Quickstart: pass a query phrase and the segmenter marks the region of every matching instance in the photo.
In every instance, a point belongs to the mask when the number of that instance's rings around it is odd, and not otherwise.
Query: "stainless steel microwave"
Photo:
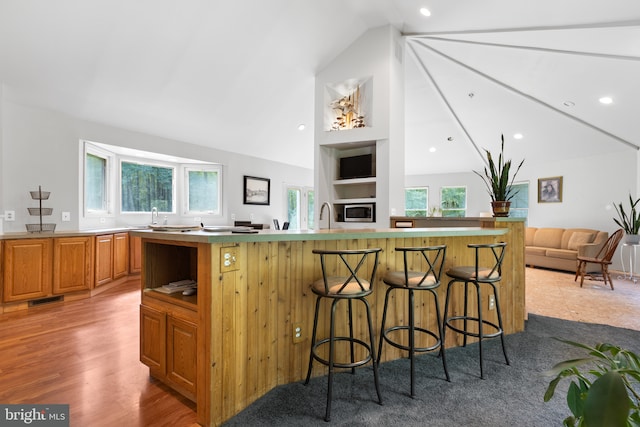
[[[345,222],[375,222],[375,204],[371,203],[372,204],[357,204],[345,205],[343,214]]]

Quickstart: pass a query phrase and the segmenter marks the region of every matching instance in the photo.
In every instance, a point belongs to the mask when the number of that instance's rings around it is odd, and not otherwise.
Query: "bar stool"
[[[394,249],[403,254],[404,270],[391,272],[384,276],[383,281],[388,287],[385,297],[378,352],[378,364],[380,363],[383,341],[395,347],[408,352],[410,362],[411,398],[415,396],[414,380],[415,376],[415,353],[432,351],[439,348],[447,381],[451,381],[447,368],[442,338],[442,319],[436,290],[440,285],[440,280],[446,253],[446,245],[438,246],[414,247],[398,247]],[[414,291],[428,291],[433,296],[436,313],[437,334],[433,331],[420,327],[415,327],[415,312]],[[408,299],[408,324],[385,328],[390,294],[395,290],[406,290]],[[416,347],[416,333],[426,334],[436,340],[434,344],[424,347]],[[413,271],[409,268],[408,255],[416,255],[419,263],[423,259],[422,266],[424,271]],[[404,342],[408,342],[408,345],[402,344],[399,338],[408,336]],[[395,331],[407,331],[399,336]]]
[[[479,350],[481,378],[484,379],[483,362],[483,351],[482,344],[483,340],[489,338],[500,337],[506,364],[510,364],[505,347],[503,326],[496,283],[501,280],[501,270],[505,252],[506,242],[488,244],[469,244],[468,247],[475,251],[475,265],[454,267],[445,272],[452,280],[448,283],[444,314],[445,318],[442,339],[444,343],[447,328],[464,335],[462,346],[466,346],[468,335],[479,339]],[[493,292],[498,325],[483,318],[483,304],[481,296],[481,285],[489,285]],[[456,283],[464,283],[464,315],[447,317],[451,298],[451,291]],[[469,282],[476,287],[477,317],[469,313],[468,306],[468,288]],[[489,267],[480,266],[480,257],[490,258]],[[469,329],[469,323],[477,325],[477,328]],[[489,326],[490,333],[485,333],[484,326]],[[459,326],[460,320],[463,324],[461,329]]]
[[[372,360],[375,386],[379,402],[382,405],[376,360],[374,333],[370,306],[365,297],[373,292],[372,286],[377,268],[378,258],[381,248],[354,250],[313,250],[313,254],[319,254],[322,272],[322,278],[314,282],[311,288],[313,293],[317,295],[308,370],[305,385],[309,383],[314,359],[328,367],[328,385],[325,421],[330,421],[333,376],[335,368],[348,368],[355,374],[355,368],[362,366]],[[354,327],[352,311],[352,304],[354,300],[362,302],[366,310],[369,333],[369,343],[354,337]],[[323,298],[332,299],[330,321],[330,337],[316,341],[320,305]],[[348,303],[348,318],[349,336],[336,336],[336,309],[338,302],[346,299]],[[347,341],[350,349],[350,357],[348,361],[336,358],[335,344],[339,341]],[[361,268],[367,269],[369,255],[373,255],[373,264],[370,275],[366,278],[358,274]],[[329,352],[328,359],[321,356],[318,349],[325,344],[329,344]],[[355,360],[355,347],[363,348],[366,353],[362,359]],[[329,271],[334,272],[345,271],[346,275],[340,276],[330,275]]]

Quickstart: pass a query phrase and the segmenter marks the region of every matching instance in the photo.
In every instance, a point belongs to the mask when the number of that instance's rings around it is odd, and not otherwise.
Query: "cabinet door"
[[[99,236],[96,236],[95,253],[95,285],[96,287],[107,283],[113,281],[113,235],[103,235]]]
[[[113,247],[114,251],[113,258],[113,280],[127,275],[129,268],[129,248],[128,233],[118,233],[114,235]]]
[[[11,302],[35,299],[50,296],[52,291],[52,239],[22,239],[5,241],[4,248],[3,302]]]
[[[140,304],[140,361],[150,368],[150,373],[157,377],[164,377],[166,370],[166,314],[162,312]]]
[[[88,236],[86,237],[79,237],[57,238],[53,239],[53,294],[61,294],[68,292],[91,289],[93,277],[93,237]]]
[[[129,236],[129,254],[130,258],[129,271],[131,273],[140,273],[142,268],[141,267],[142,262],[141,257],[142,247],[142,243],[141,237],[133,236]]]
[[[197,343],[197,325],[171,316],[167,316],[167,378],[172,382],[182,387],[194,395],[196,391]]]

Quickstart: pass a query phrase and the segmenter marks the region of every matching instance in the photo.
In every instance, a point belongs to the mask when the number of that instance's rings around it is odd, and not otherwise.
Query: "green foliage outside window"
[[[411,188],[405,189],[405,215],[411,217],[422,217],[427,216],[428,204],[428,188]]]
[[[173,212],[173,168],[123,162],[121,164],[121,183],[122,187],[121,196],[121,208],[122,212],[150,212],[153,207],[157,208],[159,212]]]
[[[188,171],[188,177],[189,205],[187,210],[194,212],[218,212],[219,197],[218,190],[219,173],[216,171]]]
[[[442,187],[441,192],[441,201],[442,217],[462,217],[466,216],[466,187]]]
[[[107,160],[104,158],[91,154],[87,153],[86,158],[86,169],[85,173],[86,177],[85,183],[86,187],[85,201],[87,211],[107,211],[106,200],[106,196]]]

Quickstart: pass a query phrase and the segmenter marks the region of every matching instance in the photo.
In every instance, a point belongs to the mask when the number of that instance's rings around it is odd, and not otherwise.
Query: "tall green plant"
[[[628,216],[621,202],[620,204],[614,205],[619,218],[613,218],[615,223],[625,230],[626,234],[638,234],[640,230],[640,215],[636,209],[636,206],[640,203],[640,199],[633,201],[631,194],[629,194],[629,202],[631,210]]]
[[[524,162],[524,159],[521,161],[512,177],[510,179],[511,164],[511,159],[505,161],[504,152],[504,136],[502,133],[501,138],[501,150],[499,155],[497,165],[494,161],[493,156],[489,150],[485,149],[488,165],[488,169],[485,165],[484,171],[484,175],[474,170],[473,172],[477,174],[484,182],[491,197],[492,201],[509,201],[517,194],[517,190],[512,189],[512,185],[519,170]]]
[[[553,396],[559,382],[565,378],[573,377],[567,392],[567,404],[572,414],[563,421],[564,426],[597,427],[640,426],[640,396],[636,390],[640,382],[640,358],[635,353],[607,343],[598,344],[594,347],[566,340],[559,340],[573,346],[587,350],[588,356],[564,361],[555,365],[547,374],[556,376],[549,384],[543,399],[547,403]],[[582,365],[590,366],[581,370]]]

